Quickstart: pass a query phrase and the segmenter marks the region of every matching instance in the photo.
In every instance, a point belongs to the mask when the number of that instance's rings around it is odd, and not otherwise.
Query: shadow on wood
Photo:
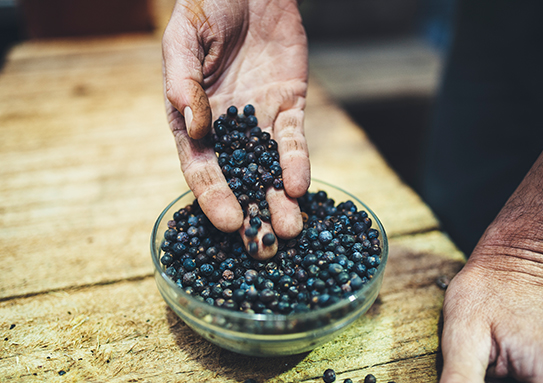
[[[203,368],[208,370],[211,376],[218,378],[222,376],[239,381],[243,381],[247,379],[252,378],[258,381],[264,381],[281,374],[293,368],[306,357],[309,353],[280,357],[254,357],[238,354],[221,348],[211,343],[196,333],[181,320],[170,308],[166,306],[166,315],[170,330],[175,339],[175,343],[188,357],[188,358],[201,364]]]

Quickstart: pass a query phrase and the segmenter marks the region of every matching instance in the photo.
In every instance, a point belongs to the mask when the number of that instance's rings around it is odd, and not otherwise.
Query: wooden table
[[[370,372],[381,382],[436,382],[440,364],[439,336],[444,292],[436,283],[438,276],[452,277],[463,265],[463,256],[439,229],[438,222],[423,201],[391,170],[365,134],[326,94],[320,86],[311,80],[306,113],[306,131],[312,162],[313,176],[341,186],[366,201],[383,221],[390,239],[390,257],[381,294],[371,310],[337,338],[312,352],[296,356],[267,359],[245,357],[218,348],[193,333],[167,306],[156,289],[149,249],[150,230],[160,211],[186,187],[179,166],[174,143],[166,121],[162,97],[160,38],[148,34],[97,39],[26,42],[13,48],[0,75],[0,335],[0,377],[7,381],[44,381],[147,382],[185,381],[196,382],[239,382],[251,377],[260,382],[319,382],[326,367],[336,370],[339,382],[348,377],[359,383]]]

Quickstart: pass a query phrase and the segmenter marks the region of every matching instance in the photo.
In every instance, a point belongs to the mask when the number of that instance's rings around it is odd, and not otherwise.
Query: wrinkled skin
[[[218,165],[213,149],[200,140],[210,131],[211,123],[232,104],[240,108],[249,103],[255,106],[260,127],[267,132],[277,141],[283,169],[284,191],[270,190],[267,195],[275,233],[282,238],[292,238],[301,231],[303,223],[296,199],[306,193],[310,180],[309,157],[303,129],[303,122],[307,81],[307,42],[296,1],[289,0],[273,1],[235,0],[196,1],[186,0],[177,2],[163,37],[163,57],[164,85],[168,120],[176,141],[182,170],[189,186],[198,199],[202,209],[216,227],[225,232],[234,232],[243,226],[243,213],[234,195],[229,189]],[[276,253],[276,245],[265,249],[260,242],[258,259],[270,258]],[[267,223],[258,236],[259,243],[263,234],[273,230]]]
[[[543,382],[543,161],[542,154],[524,180],[483,236],[464,268],[452,281],[447,290],[444,305],[444,326],[442,340],[444,367],[440,383],[483,383],[485,378],[503,378],[509,376],[523,382]]]

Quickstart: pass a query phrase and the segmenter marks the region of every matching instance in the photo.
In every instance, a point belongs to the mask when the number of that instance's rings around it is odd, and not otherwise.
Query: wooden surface
[[[320,382],[324,369],[334,367],[340,380],[349,377],[356,383],[372,372],[380,382],[437,381],[440,360],[439,341],[441,307],[444,291],[434,283],[440,275],[453,276],[463,264],[463,256],[439,229],[438,222],[421,199],[394,174],[364,133],[327,96],[324,90],[311,79],[305,124],[314,177],[327,180],[359,196],[381,217],[391,241],[390,256],[381,293],[371,310],[335,340],[311,352],[296,356],[269,359],[251,358],[224,351],[194,334],[167,306],[156,289],[149,249],[149,237],[154,221],[162,209],[186,188],[179,166],[173,140],[167,126],[162,97],[160,38],[150,34],[97,39],[26,42],[12,50],[0,75],[0,334],[0,377],[7,381],[90,381],[129,382],[144,381],[239,382],[251,377],[260,382]]]

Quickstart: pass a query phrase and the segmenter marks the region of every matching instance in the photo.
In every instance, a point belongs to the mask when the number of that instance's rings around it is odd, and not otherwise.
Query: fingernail
[[[192,123],[193,117],[193,113],[190,107],[188,106],[187,105],[184,109],[184,113],[185,123],[187,131],[190,131],[190,128]]]

